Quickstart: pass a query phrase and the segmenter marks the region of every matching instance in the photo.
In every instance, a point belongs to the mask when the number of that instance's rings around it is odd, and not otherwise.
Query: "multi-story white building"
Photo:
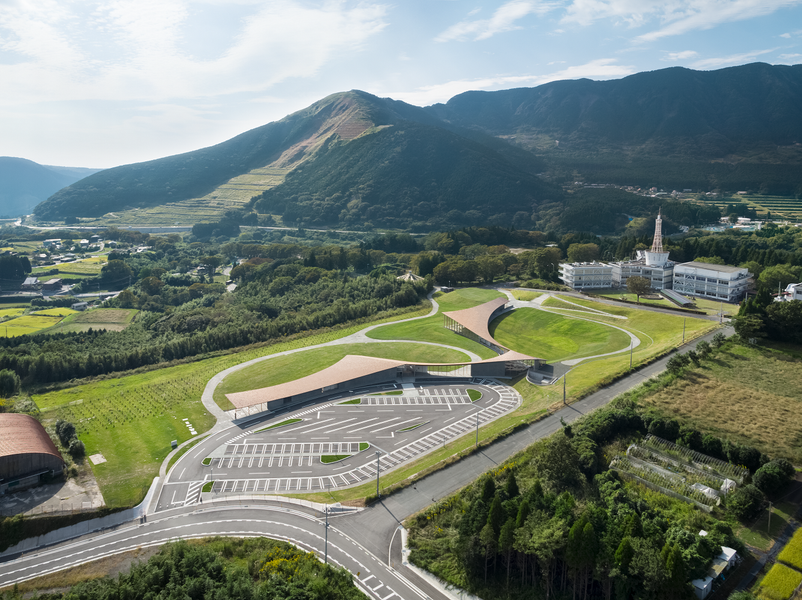
[[[560,278],[566,286],[576,289],[599,289],[612,287],[612,277],[613,267],[605,263],[591,262],[593,263],[564,263],[560,264]]]
[[[802,283],[793,283],[788,285],[784,291],[777,297],[777,301],[781,301],[802,300]]]
[[[681,294],[704,297],[729,302],[736,302],[742,299],[751,281],[751,274],[744,268],[693,262],[677,264],[669,260],[669,253],[664,250],[662,244],[662,219],[659,212],[655,226],[655,235],[651,249],[647,251],[639,251],[637,259],[609,264],[605,263],[568,263],[560,265],[560,277],[566,286],[576,289],[584,289],[618,287],[625,287],[628,277],[639,276],[649,279],[654,290],[673,290]],[[802,283],[798,288],[794,288],[793,294],[802,295]]]
[[[697,262],[689,262],[675,265],[673,276],[673,289],[678,293],[708,298],[728,302],[737,302],[741,300],[746,292],[751,281],[751,276],[746,268]]]
[[[655,233],[652,248],[648,251],[639,251],[637,259],[613,264],[612,280],[615,287],[625,287],[627,279],[634,276],[639,276],[650,280],[652,288],[657,290],[664,289],[671,289],[674,263],[669,260],[669,253],[663,250],[662,241],[662,221],[661,216],[659,212],[655,226]]]

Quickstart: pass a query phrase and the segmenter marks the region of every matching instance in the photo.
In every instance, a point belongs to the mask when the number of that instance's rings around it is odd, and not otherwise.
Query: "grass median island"
[[[491,323],[490,332],[498,342],[516,351],[550,361],[556,361],[608,353],[627,348],[631,339],[626,333],[603,324],[576,319],[532,308],[522,308],[500,316]]]
[[[514,298],[521,301],[531,301],[537,298],[543,294],[540,292],[526,291],[524,290],[512,289],[511,292]]]
[[[353,455],[347,454],[342,455],[323,455],[320,457],[321,463],[326,464],[337,462],[351,457]]]
[[[228,375],[215,389],[214,398],[218,405],[224,408],[231,403],[225,398],[225,394],[262,388],[292,381],[320,371],[334,364],[347,355],[359,355],[416,362],[467,362],[467,356],[458,351],[439,347],[408,342],[391,342],[339,345],[324,347],[278,357],[252,365]]]
[[[257,430],[252,433],[260,433],[269,430],[289,425],[297,423],[304,420],[300,418],[294,418],[292,419],[288,419],[283,421],[261,429]]]
[[[214,483],[216,483],[213,481],[209,481],[204,484],[202,489],[202,493],[208,493],[212,491]]]
[[[361,404],[361,398],[357,398],[349,400],[338,403],[340,405],[357,405]]]
[[[397,430],[395,431],[399,433],[407,432],[411,431],[426,424],[430,422],[431,421],[425,421]]]
[[[493,351],[482,345],[447,329],[443,325],[443,312],[453,311],[473,307],[503,296],[499,291],[475,288],[462,288],[435,298],[440,307],[438,314],[424,319],[384,326],[373,330],[367,334],[369,338],[387,340],[407,340],[433,342],[458,347],[472,352],[484,359],[491,358],[497,355]]]
[[[479,390],[473,389],[468,389],[467,392],[469,397],[472,402],[474,402],[482,398],[482,394]]]
[[[211,463],[212,458],[211,457],[207,457],[203,459],[202,464],[205,466],[209,466]]]

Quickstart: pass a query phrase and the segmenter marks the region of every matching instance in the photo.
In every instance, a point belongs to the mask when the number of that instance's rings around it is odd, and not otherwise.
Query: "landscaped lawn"
[[[503,295],[495,290],[473,288],[462,288],[435,298],[440,307],[438,314],[424,319],[384,326],[373,330],[367,334],[369,338],[387,340],[408,340],[433,342],[458,347],[472,352],[484,359],[497,356],[492,350],[484,346],[445,328],[442,313],[473,307],[502,296]]]
[[[75,423],[79,438],[86,444],[87,454],[102,453],[108,462],[91,466],[107,504],[111,506],[132,506],[141,501],[164,459],[171,450],[170,441],[175,439],[180,443],[192,437],[182,419],[186,417],[200,435],[214,425],[214,418],[205,411],[200,399],[205,386],[214,375],[232,366],[258,357],[339,339],[367,327],[367,322],[357,325],[257,348],[139,374],[98,381],[32,396],[41,411],[45,425],[51,425],[59,418]],[[387,322],[429,312],[427,307],[417,312],[387,317]],[[51,321],[55,318],[40,317]]]
[[[799,418],[802,394],[802,361],[778,351],[731,344],[717,358],[687,372],[685,377],[664,390],[643,399],[667,414],[675,415],[697,426],[700,430],[753,446],[773,457],[784,457],[796,464],[802,463],[802,422]]]
[[[252,390],[288,382],[317,372],[332,365],[347,355],[359,355],[417,362],[468,362],[468,357],[461,352],[435,346],[401,342],[373,343],[330,346],[282,356],[259,362],[229,375],[217,386],[214,396],[216,403],[226,410],[233,408],[230,402],[225,398],[225,394]]]
[[[547,312],[533,308],[522,308],[497,317],[491,324],[490,332],[498,342],[513,350],[550,361],[556,361],[608,353],[627,348],[630,344],[630,337],[624,332],[602,324],[584,320],[567,318],[561,315]]]

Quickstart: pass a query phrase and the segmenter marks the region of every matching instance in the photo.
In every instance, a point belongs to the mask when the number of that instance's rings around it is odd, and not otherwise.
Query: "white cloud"
[[[664,60],[676,61],[685,60],[692,58],[698,55],[697,51],[687,50],[686,51],[674,52],[669,52]]]
[[[802,0],[606,0],[573,0],[567,10],[563,20],[584,25],[589,25],[597,20],[610,19],[623,23],[631,27],[640,27],[659,20],[660,26],[656,29],[636,37],[636,42],[647,42],[670,36],[683,34],[691,31],[711,29],[723,23],[739,21],[772,14],[778,10],[802,4]]]
[[[777,57],[781,59],[781,60],[786,61],[800,62],[798,59],[802,58],[802,54],[796,53],[792,54],[781,54]]]
[[[531,87],[554,81],[580,78],[609,79],[627,76],[635,72],[634,67],[615,64],[615,59],[598,59],[582,65],[575,65],[546,75],[502,76],[471,80],[457,80],[420,88],[411,92],[403,92],[379,93],[419,106],[425,106],[446,101],[459,94],[467,91],[504,89],[524,86]]]
[[[487,39],[499,33],[521,28],[515,23],[522,18],[531,14],[543,15],[554,9],[557,4],[536,0],[511,0],[499,7],[489,19],[465,20],[453,25],[435,37],[435,41],[440,42],[469,39],[480,40]],[[468,16],[473,16],[476,11],[472,11]]]
[[[798,31],[782,33],[779,37],[789,39],[792,37],[796,37],[802,35],[802,30],[798,30]]]
[[[700,60],[695,62],[691,66],[697,69],[714,69],[731,65],[743,64],[752,62],[759,56],[774,52],[778,49],[776,48],[769,49],[737,54],[724,57],[717,57]]]
[[[189,0],[97,0],[92,3],[67,3],[47,0],[11,3],[0,12],[0,49],[14,59],[0,65],[0,80],[5,90],[14,90],[14,94],[0,94],[0,105],[16,104],[48,98],[57,89],[59,100],[99,100],[136,99],[159,102],[172,98],[194,98],[242,92],[260,92],[290,78],[311,78],[336,56],[360,50],[363,44],[386,27],[387,6],[372,2],[329,1],[314,7],[299,0],[277,0],[247,8],[251,14],[238,24],[238,31],[225,50],[208,60],[197,60],[184,50],[188,38],[202,38],[204,31],[192,31],[186,23],[194,4]]]

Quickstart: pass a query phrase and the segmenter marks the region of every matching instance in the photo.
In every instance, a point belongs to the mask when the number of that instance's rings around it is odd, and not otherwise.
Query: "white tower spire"
[[[661,209],[659,209],[657,218],[656,218],[654,239],[653,240],[653,244],[651,248],[651,252],[659,253],[663,253],[662,238],[662,228]]]

